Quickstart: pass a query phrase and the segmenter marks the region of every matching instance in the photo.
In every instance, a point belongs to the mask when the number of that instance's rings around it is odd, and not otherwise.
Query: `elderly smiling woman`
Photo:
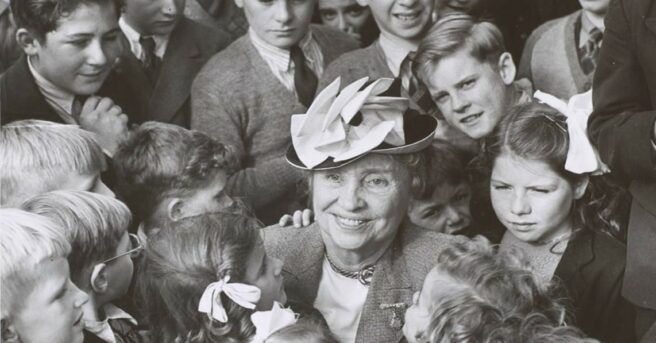
[[[270,254],[284,260],[285,288],[291,300],[312,305],[323,314],[332,332],[343,342],[398,342],[402,337],[402,327],[405,308],[411,304],[413,292],[418,291],[428,271],[434,266],[441,251],[457,238],[419,228],[411,224],[406,218],[411,192],[423,183],[416,171],[425,158],[423,151],[431,142],[436,125],[434,118],[408,110],[408,99],[386,95],[401,88],[390,79],[380,79],[368,85],[366,77],[346,87],[338,94],[339,78],[319,94],[306,114],[293,116],[291,125],[293,144],[287,155],[288,161],[295,167],[309,171],[309,181],[316,222],[303,229],[275,226],[264,229],[263,235],[266,248]]]

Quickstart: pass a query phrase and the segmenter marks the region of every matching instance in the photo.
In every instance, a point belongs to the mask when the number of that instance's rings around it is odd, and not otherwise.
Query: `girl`
[[[621,297],[620,292],[625,263],[625,246],[606,233],[618,234],[620,230],[616,215],[619,204],[616,198],[620,192],[607,192],[607,185],[600,176],[590,176],[594,172],[600,172],[602,166],[585,135],[585,117],[576,117],[581,114],[571,111],[569,118],[551,107],[543,104],[531,103],[515,107],[501,121],[497,131],[489,140],[483,156],[483,164],[491,174],[490,187],[492,205],[499,220],[506,228],[500,246],[501,252],[515,247],[524,250],[531,261],[536,273],[545,280],[556,280],[565,286],[573,303],[576,325],[588,334],[605,342],[631,342],[633,310]],[[569,112],[567,105],[553,104]]]
[[[271,309],[275,301],[285,304],[286,296],[283,289],[282,262],[266,256],[258,230],[260,226],[255,220],[236,215],[224,214],[205,214],[180,220],[152,235],[149,239],[148,248],[138,286],[145,317],[152,330],[152,341],[165,343],[178,342],[248,342],[255,334],[255,328],[249,316],[256,310],[266,311]]]

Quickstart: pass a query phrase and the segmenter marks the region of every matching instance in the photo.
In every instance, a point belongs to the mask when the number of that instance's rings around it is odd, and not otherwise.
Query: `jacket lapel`
[[[189,28],[188,19],[182,18],[178,25],[171,35],[159,74],[160,75],[154,88],[149,104],[149,117],[155,120],[167,122],[174,116],[184,104],[189,97],[192,83],[196,73],[205,64],[199,49],[196,45],[192,30]]]
[[[3,100],[7,103],[2,106],[8,112],[2,115],[11,118],[23,119],[28,118],[45,120],[57,122],[62,122],[62,120],[52,108],[47,103],[44,97],[39,90],[34,78],[30,72],[28,66],[27,57],[24,57],[5,73],[5,92],[6,96]]]
[[[305,248],[301,250],[303,254],[293,259],[293,263],[287,262],[283,269],[285,280],[285,285],[288,294],[298,298],[298,300],[312,306],[316,297],[322,274],[322,264],[325,250],[319,227],[314,225],[298,234],[304,235],[299,245]]]
[[[359,324],[356,338],[356,342],[364,342],[366,338],[378,342],[398,342],[403,337],[402,328],[405,310],[412,302],[412,283],[406,269],[406,263],[398,244],[394,244],[382,258],[377,265],[362,313]]]

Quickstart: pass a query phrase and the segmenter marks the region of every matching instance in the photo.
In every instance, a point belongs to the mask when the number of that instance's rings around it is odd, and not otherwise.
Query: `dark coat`
[[[135,96],[142,99],[140,112],[143,113],[144,121],[156,121],[174,124],[189,128],[191,113],[191,103],[190,99],[191,85],[196,75],[207,61],[216,53],[226,47],[230,42],[229,35],[213,28],[207,27],[183,16],[172,32],[161,65],[156,83],[152,85],[140,62],[131,52],[129,42],[125,41],[124,53],[120,62],[117,67],[118,72],[125,75],[131,86],[137,92]]]
[[[34,78],[29,70],[27,58],[24,57],[11,66],[0,78],[0,124],[5,124],[16,120],[35,119],[63,123],[62,119],[52,107],[47,103],[45,98],[39,90]],[[140,99],[134,96],[133,90],[129,87],[124,75],[112,70],[96,95],[111,98],[115,104],[119,105],[127,115],[131,124],[140,124],[143,120],[140,110]]]
[[[622,243],[609,236],[595,232],[586,231],[570,241],[555,271],[555,279],[560,280],[567,290],[573,303],[573,312],[576,326],[580,328],[587,334],[604,342],[613,343],[627,343],[634,342],[634,314],[633,306],[621,296],[621,288],[625,262],[626,248]]]
[[[656,152],[651,142],[656,118],[656,3],[650,0],[613,0],[605,20],[606,28],[599,61],[593,83],[594,111],[589,122],[589,132],[593,141],[597,146],[602,159],[609,165],[614,173],[628,183],[633,199],[628,231],[626,267],[622,294],[634,304],[645,308],[656,309],[656,230]]]

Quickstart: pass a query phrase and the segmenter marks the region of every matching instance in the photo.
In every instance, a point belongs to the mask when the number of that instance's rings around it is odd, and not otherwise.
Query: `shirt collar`
[[[115,343],[116,341],[112,328],[109,324],[109,320],[113,320],[122,319],[126,320],[136,327],[137,322],[130,314],[110,303],[103,306],[102,309],[105,315],[105,319],[102,321],[98,321],[84,320],[85,328],[88,331],[96,335],[104,341],[111,343]]]
[[[270,44],[258,36],[256,32],[250,27],[248,33],[252,43],[263,58],[272,62],[281,70],[287,71],[291,69],[290,50],[277,47]],[[312,35],[312,31],[308,29],[307,34],[302,38],[298,44],[301,49],[304,53],[306,58],[310,63],[314,62],[312,55],[307,53],[313,38]]]
[[[399,40],[393,40],[386,35],[381,33],[379,37],[379,43],[385,55],[388,66],[394,75],[398,76],[400,71],[400,67],[403,61],[411,51],[416,51],[417,47],[416,45],[406,42],[402,42]]]
[[[75,95],[62,89],[51,82],[41,75],[34,67],[31,62],[31,60],[28,56],[28,67],[35,80],[36,84],[40,91],[49,102],[59,106],[61,110],[70,115],[72,111],[72,107]]]
[[[134,55],[141,60],[143,59],[143,50],[140,42],[141,34],[132,27],[125,21],[124,16],[121,16],[119,20],[119,25],[124,34],[128,40],[130,44],[131,50]],[[167,47],[170,35],[151,35],[154,41],[156,46],[155,53],[158,57],[163,58]]]

